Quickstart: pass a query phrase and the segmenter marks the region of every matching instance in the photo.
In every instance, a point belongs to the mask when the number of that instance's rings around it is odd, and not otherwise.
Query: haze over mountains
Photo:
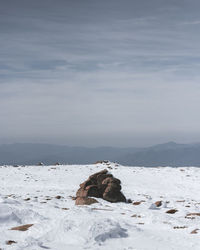
[[[88,164],[93,163],[99,160],[108,160],[120,163],[120,164],[134,166],[150,166],[148,167],[157,166],[200,166],[200,144],[178,144],[174,142],[169,142],[164,144],[159,144],[154,146],[143,148],[130,147],[126,148],[108,147],[98,147],[94,148],[82,147],[73,147],[57,145],[43,144],[33,144],[29,143],[21,144],[6,144],[0,146],[0,165],[13,165],[17,164],[28,165],[33,165],[39,162],[49,165],[58,162],[68,164]]]

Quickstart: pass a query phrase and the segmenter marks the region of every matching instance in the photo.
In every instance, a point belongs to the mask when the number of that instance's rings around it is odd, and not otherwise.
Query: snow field
[[[200,185],[200,168],[189,167],[175,168],[167,167],[161,168],[124,167],[113,163],[106,164],[49,166],[28,166],[22,167],[0,166],[0,249],[31,250],[47,249],[60,250],[75,250],[83,249],[100,250],[104,249],[131,250],[195,250],[200,249],[200,231],[197,230],[197,234],[190,234],[194,230],[200,228],[200,215],[185,216],[191,213],[200,213],[200,199],[199,195]],[[99,203],[88,206],[75,206],[75,201],[70,197],[75,195],[80,183],[84,181],[92,174],[106,168],[114,175],[122,181],[122,191],[126,197],[140,204],[136,205],[125,203],[110,203],[98,198]],[[26,231],[10,230],[11,228],[27,224],[34,224]],[[177,209],[177,213],[171,214],[165,213],[170,209]],[[162,205],[158,208],[153,204],[157,201],[162,201]],[[17,242],[10,245],[5,244],[10,240]]]

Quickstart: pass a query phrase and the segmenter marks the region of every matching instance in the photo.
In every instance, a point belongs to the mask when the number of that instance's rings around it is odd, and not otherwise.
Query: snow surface
[[[200,216],[194,216],[190,218],[184,218],[189,213],[200,212],[200,168],[189,167],[175,168],[168,167],[162,168],[125,167],[112,163],[107,164],[51,166],[28,166],[22,167],[0,166],[0,249],[37,250],[41,249],[70,250],[90,249],[95,250],[107,249],[128,250],[195,250],[200,249],[200,231],[196,234],[190,234],[195,229],[200,228]],[[86,180],[88,176],[107,167],[110,172],[122,181],[122,190],[126,197],[135,201],[143,201],[138,205],[123,203],[110,203],[98,198],[99,203],[88,206],[75,206],[75,201],[69,196],[75,196],[80,183]],[[35,224],[26,231],[14,231],[9,229],[26,224]],[[173,208],[179,211],[174,214],[167,214],[166,211]],[[160,200],[164,202],[158,209],[153,203]],[[18,242],[11,245],[5,244],[9,239]],[[56,199],[59,194],[62,199]]]

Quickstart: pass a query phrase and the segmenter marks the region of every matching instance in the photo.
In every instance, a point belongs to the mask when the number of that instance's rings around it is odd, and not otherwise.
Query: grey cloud
[[[2,119],[0,130],[4,135],[4,141],[20,140],[27,141],[32,140],[48,142],[79,144],[83,142],[89,145],[116,145],[132,145],[150,143],[162,142],[162,140],[181,140],[186,141],[198,134],[200,121],[197,116],[199,104],[199,69],[200,65],[199,46],[200,35],[198,31],[198,25],[193,25],[198,19],[200,3],[195,0],[172,1],[154,0],[150,1],[116,0],[105,1],[87,0],[83,1],[61,0],[55,2],[51,0],[35,1],[23,0],[15,1],[7,0],[2,2],[0,13],[0,108],[0,115]]]

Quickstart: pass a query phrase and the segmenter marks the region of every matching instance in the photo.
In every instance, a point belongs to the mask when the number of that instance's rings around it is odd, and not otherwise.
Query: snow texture
[[[0,249],[29,250],[51,249],[56,250],[107,250],[111,249],[124,250],[200,250],[200,231],[197,230],[197,234],[190,234],[194,230],[200,228],[200,216],[196,215],[186,216],[190,213],[200,213],[200,199],[199,195],[200,185],[200,168],[189,167],[175,168],[168,167],[160,168],[127,167],[112,163],[85,165],[36,166],[21,166],[17,167],[5,166],[0,166]],[[122,191],[126,197],[132,199],[137,205],[130,203],[110,203],[101,199],[96,199],[100,202],[89,206],[75,206],[75,201],[70,197],[75,195],[80,183],[86,180],[88,176],[106,168],[122,182]],[[34,224],[26,231],[10,230],[11,228],[27,224]],[[171,209],[177,209],[177,213],[171,214],[165,213]],[[162,200],[162,205],[158,208],[154,203]],[[10,240],[17,242],[10,245],[5,244]]]

